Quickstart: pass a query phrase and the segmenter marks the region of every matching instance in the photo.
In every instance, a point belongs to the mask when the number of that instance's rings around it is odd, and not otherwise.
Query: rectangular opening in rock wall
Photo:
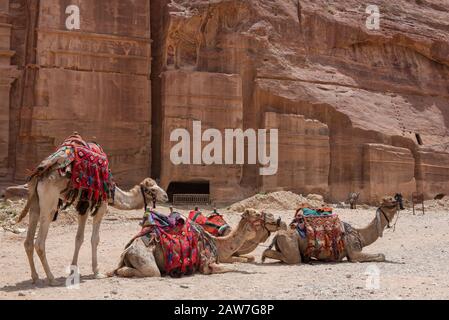
[[[210,200],[210,181],[200,181],[198,182],[171,182],[167,188],[167,192],[169,199],[171,203],[196,205],[201,204],[209,204]]]
[[[419,133],[415,133],[415,135],[417,142],[419,145],[423,145],[423,141]]]

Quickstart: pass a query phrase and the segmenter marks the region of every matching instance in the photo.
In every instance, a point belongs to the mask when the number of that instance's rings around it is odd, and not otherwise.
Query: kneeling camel
[[[392,197],[385,197],[377,211],[376,216],[372,222],[366,227],[361,229],[353,228],[345,222],[345,229],[344,240],[345,248],[339,257],[338,261],[342,261],[346,257],[351,262],[385,262],[385,254],[370,254],[361,252],[363,248],[373,243],[380,237],[382,237],[383,230],[390,224],[397,211],[400,201]],[[285,231],[281,230],[275,237],[270,248],[264,251],[262,257],[262,263],[267,258],[279,260],[287,264],[300,264],[302,261],[302,255],[306,252],[307,242],[307,238],[301,238],[295,229],[290,229]],[[275,250],[271,249],[274,245]]]
[[[211,274],[228,272],[232,271],[219,266],[218,263],[226,263],[241,262],[242,259],[233,256],[242,246],[245,242],[254,240],[259,230],[269,224],[278,223],[273,219],[273,222],[269,216],[263,215],[253,209],[248,209],[243,213],[237,228],[224,237],[215,237],[210,234],[210,239],[215,243],[217,250],[217,256],[215,261],[197,270],[203,274]],[[165,273],[165,261],[163,249],[160,243],[153,244],[147,247],[141,239],[137,238],[125,249],[120,258],[118,267],[108,275],[112,276],[117,275],[121,277],[160,277],[162,273]],[[204,247],[200,243],[199,248]]]

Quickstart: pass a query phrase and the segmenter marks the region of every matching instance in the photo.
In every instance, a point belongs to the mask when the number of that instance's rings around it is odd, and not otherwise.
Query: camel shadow
[[[323,261],[314,260],[307,262],[303,262],[299,264],[292,264],[292,265],[284,263],[279,261],[269,262],[255,262],[251,264],[255,265],[259,267],[274,266],[297,266],[308,265],[312,266],[317,265],[327,265],[329,266],[347,264],[352,264],[354,263],[347,260],[345,260],[337,262],[329,262]],[[382,262],[364,262],[365,264],[372,263],[379,263],[398,264],[406,264],[405,262],[401,262],[389,260],[386,260]]]
[[[58,285],[52,286],[49,285],[46,279],[39,279],[36,284],[31,280],[22,281],[13,285],[8,285],[0,288],[0,292],[12,293],[15,292],[31,290],[40,290],[50,288],[66,288],[68,287],[66,283],[68,277],[60,277],[55,279],[58,283]],[[81,276],[79,283],[81,285],[87,281],[96,280],[94,275],[88,275],[86,276]]]

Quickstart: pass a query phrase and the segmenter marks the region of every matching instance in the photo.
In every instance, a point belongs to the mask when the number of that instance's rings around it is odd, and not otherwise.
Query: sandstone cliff
[[[361,191],[362,200],[374,202],[385,193],[403,192],[408,198],[413,191],[423,191],[427,198],[449,191],[449,136],[449,4],[447,0],[371,0],[380,10],[380,30],[366,29],[366,1],[354,0],[177,0],[73,1],[80,6],[83,16],[81,31],[68,31],[64,28],[66,0],[33,1],[19,0],[0,0],[0,146],[0,181],[22,181],[28,169],[54,148],[70,132],[77,129],[89,138],[95,137],[111,155],[113,169],[120,183],[132,184],[148,173],[161,178],[164,188],[172,182],[209,181],[212,198],[219,201],[236,200],[254,192],[286,189],[301,193],[323,193],[328,200],[344,200],[350,191]],[[280,128],[279,174],[271,177],[260,177],[256,166],[173,166],[168,158],[171,145],[168,136],[173,128],[188,126],[194,120],[201,120],[206,128]]]
[[[350,191],[362,191],[363,200],[375,201],[385,193],[400,191],[409,197],[412,191],[424,191],[428,198],[449,191],[448,154],[439,152],[448,148],[449,100],[449,3],[445,1],[370,1],[380,7],[380,30],[367,30],[366,25],[366,2],[353,0],[344,1],[268,0],[228,1],[172,1],[167,7],[170,17],[164,30],[167,37],[160,42],[165,51],[164,68],[183,71],[236,74],[242,78],[243,124],[245,128],[272,126],[266,115],[272,112],[284,117],[291,115],[301,115],[320,122],[328,127],[329,153],[323,145],[315,143],[314,132],[298,132],[298,138],[284,141],[287,146],[280,149],[280,159],[284,170],[275,177],[265,179],[271,182],[261,181],[253,168],[244,168],[240,179],[226,177],[227,183],[231,181],[243,187],[257,186],[261,190],[284,188],[298,192],[315,191],[325,193],[331,200],[343,200]],[[290,131],[288,121],[275,122],[281,131]],[[324,170],[321,166],[323,159],[329,163],[329,170]],[[220,88],[210,88],[210,95]],[[161,109],[170,109],[171,105],[166,104]],[[302,144],[302,151],[297,145],[300,140]]]

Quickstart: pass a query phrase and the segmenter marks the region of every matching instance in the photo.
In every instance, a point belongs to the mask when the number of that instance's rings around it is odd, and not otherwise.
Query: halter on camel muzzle
[[[140,187],[143,198],[145,211],[147,211],[148,207],[148,205],[146,197],[146,191],[148,191],[142,184]],[[156,205],[157,199],[156,195],[151,192],[152,199],[153,209],[156,209]]]
[[[262,219],[261,219],[263,227],[271,234],[271,231],[267,229],[266,225],[267,225],[266,213],[264,212],[262,212]],[[276,226],[279,228],[281,225],[282,219],[280,216],[276,221]]]
[[[405,210],[404,206],[403,205],[403,198],[402,194],[398,193],[394,196],[395,202],[395,203],[391,205],[387,206],[384,205],[383,207],[391,209],[396,208],[398,215],[396,221],[393,226],[393,231],[394,233],[399,217],[399,213],[401,210]],[[384,211],[383,212],[382,207],[381,205],[376,212],[377,225],[378,231],[379,236],[382,237],[383,233],[383,230],[381,230],[380,221],[380,213],[382,213],[383,217],[386,219],[387,223],[387,229],[388,229],[392,228],[390,219],[388,217]]]

